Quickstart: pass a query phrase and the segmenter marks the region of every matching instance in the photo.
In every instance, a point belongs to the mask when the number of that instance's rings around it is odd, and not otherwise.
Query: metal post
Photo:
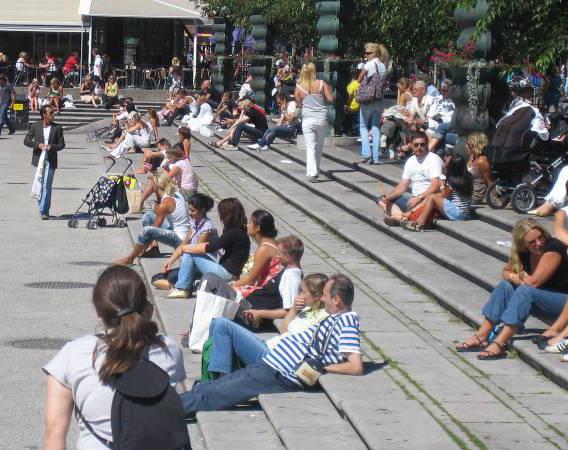
[[[196,89],[197,71],[197,66],[198,46],[198,33],[196,28],[196,31],[194,35],[194,39],[193,58],[193,87],[194,91]]]
[[[83,57],[84,37],[84,30],[83,25],[82,23],[81,27],[80,52],[80,59],[79,78],[79,84],[83,83],[82,82],[83,66]]]
[[[90,22],[89,33],[88,47],[89,53],[88,58],[89,72],[92,62],[92,31],[93,25],[92,18]]]

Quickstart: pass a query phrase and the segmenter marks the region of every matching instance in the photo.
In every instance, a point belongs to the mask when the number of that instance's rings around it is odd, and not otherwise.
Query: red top
[[[79,62],[75,56],[71,55],[70,55],[66,61],[63,68],[64,73],[72,72],[75,68],[75,66],[79,64]]]

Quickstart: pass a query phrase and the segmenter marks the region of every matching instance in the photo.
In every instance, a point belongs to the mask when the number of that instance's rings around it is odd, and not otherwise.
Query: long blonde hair
[[[476,159],[482,156],[484,150],[488,144],[488,138],[486,134],[482,132],[476,132],[469,134],[467,138],[467,142],[471,145],[471,152],[475,157]]]
[[[524,238],[526,234],[534,229],[539,230],[548,241],[550,238],[550,233],[538,222],[534,219],[530,218],[526,218],[518,221],[515,225],[512,232],[512,236],[513,244],[512,242],[510,261],[512,267],[512,271],[517,274],[521,274],[523,270],[520,254],[526,252],[527,250],[526,244]]]
[[[175,193],[178,189],[171,178],[165,173],[161,173],[161,174],[154,177],[156,187],[157,187],[163,190],[166,196],[170,196]]]
[[[301,72],[300,72],[298,84],[304,89],[309,92],[313,83],[316,79],[316,68],[315,64],[310,62],[302,65]]]
[[[386,47],[382,44],[369,42],[364,45],[365,52],[371,52],[382,62],[387,66],[389,61],[390,56],[389,52]]]
[[[325,274],[319,273],[308,274],[303,280],[303,283],[306,287],[310,294],[317,299],[311,307],[312,311],[317,311],[321,309],[326,305],[322,302],[323,290],[325,285],[329,279]]]

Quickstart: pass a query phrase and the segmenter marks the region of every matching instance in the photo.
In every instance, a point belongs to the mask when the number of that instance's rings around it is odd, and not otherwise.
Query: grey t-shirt
[[[95,335],[89,335],[74,340],[66,344],[59,352],[42,370],[53,377],[64,386],[71,390],[75,404],[97,434],[106,439],[112,440],[112,436],[110,423],[112,402],[115,391],[107,385],[102,385],[99,380],[98,372],[104,359],[104,353],[99,354],[93,366],[93,355],[98,339]],[[167,337],[162,337],[166,347],[151,347],[149,354],[149,359],[169,374],[172,387],[186,378],[182,352],[175,342]],[[81,422],[79,426],[80,432],[76,446],[76,450],[109,450],[92,435]]]
[[[11,84],[6,82],[3,86],[0,86],[0,105],[11,104],[12,94],[14,91],[14,89]]]

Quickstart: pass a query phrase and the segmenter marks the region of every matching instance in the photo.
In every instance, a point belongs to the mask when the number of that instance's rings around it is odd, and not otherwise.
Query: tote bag
[[[41,153],[36,171],[32,185],[32,188],[29,196],[35,199],[40,200],[42,194],[43,186],[43,177],[45,168],[46,156],[46,150],[43,150]]]
[[[380,76],[378,64],[375,62],[376,71],[373,75],[365,77],[360,84],[355,96],[356,101],[361,104],[366,104],[375,102],[381,100],[383,96],[382,87],[383,89],[383,78]]]
[[[206,291],[207,280],[203,280],[197,292],[197,296],[190,333],[188,346],[193,353],[201,353],[204,345],[209,336],[209,330],[211,322],[214,318],[225,318],[232,320],[235,318],[240,306],[240,296],[235,300],[229,300],[221,296]]]

